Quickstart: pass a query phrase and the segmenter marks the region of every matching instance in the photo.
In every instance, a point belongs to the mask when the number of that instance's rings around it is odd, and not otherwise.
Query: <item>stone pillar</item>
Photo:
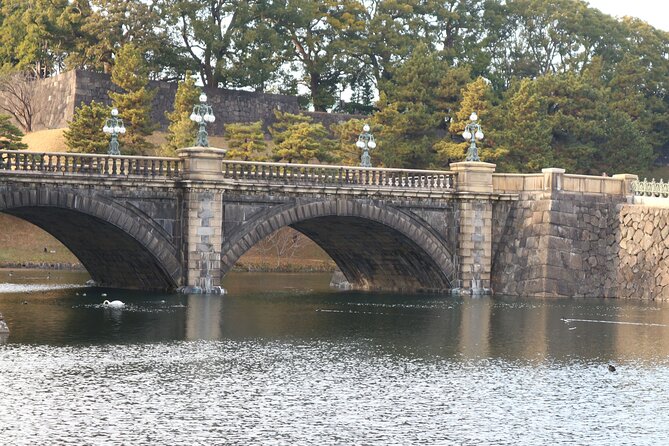
[[[626,197],[630,203],[633,198],[632,184],[634,181],[638,181],[638,176],[631,174],[616,174],[612,176],[613,179],[617,179],[621,181],[622,195]]]
[[[492,178],[496,165],[488,163],[476,162],[462,162],[450,164],[450,169],[457,173],[456,188],[458,195],[458,217],[459,225],[457,249],[457,278],[454,286],[461,294],[482,294],[491,292],[492,238],[492,203],[493,185]]]
[[[221,258],[223,210],[222,206],[223,192],[216,187],[216,181],[222,178],[222,161],[226,151],[222,149],[199,147],[192,147],[179,150],[177,155],[183,159],[183,169],[182,173],[184,193],[183,197],[184,201],[182,218],[183,236],[182,249],[184,254],[185,272],[185,291],[192,292],[220,293],[221,272],[220,263]]]
[[[543,168],[542,172],[544,176],[544,191],[551,193],[551,194],[555,191],[560,191],[563,189],[563,185],[565,169],[557,168]]]

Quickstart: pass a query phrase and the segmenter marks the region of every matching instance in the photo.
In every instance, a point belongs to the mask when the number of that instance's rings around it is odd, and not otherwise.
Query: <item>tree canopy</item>
[[[151,79],[182,79],[189,69],[207,86],[304,95],[303,105],[317,111],[334,110],[364,111],[375,115],[367,120],[378,132],[379,146],[374,155],[376,162],[395,167],[441,167],[461,152],[462,140],[458,134],[469,113],[473,82],[484,80],[487,112],[479,112],[486,136],[483,145],[485,155],[510,169],[525,171],[556,163],[584,172],[626,168],[629,164],[615,165],[626,156],[622,144],[639,147],[639,166],[669,151],[669,34],[635,18],[617,19],[588,6],[584,0],[209,0],[196,2],[181,0],[31,0],[8,0],[0,3],[0,70],[21,71],[35,77],[47,77],[69,68],[84,68],[111,73],[128,45],[133,45],[146,64],[146,76]],[[607,129],[626,132],[613,140]],[[342,104],[345,91],[352,96],[352,104]],[[371,105],[372,95],[379,100]]]

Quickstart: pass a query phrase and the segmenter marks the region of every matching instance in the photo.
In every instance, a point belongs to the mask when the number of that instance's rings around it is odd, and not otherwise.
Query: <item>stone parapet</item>
[[[546,168],[539,174],[493,173],[493,189],[495,193],[517,193],[539,191],[550,193],[557,191],[573,192],[585,194],[595,194],[621,196],[632,196],[631,183],[639,178],[635,175],[627,174],[617,174],[610,177],[602,176],[567,174],[564,169],[552,168]]]
[[[222,167],[222,162],[228,150],[208,147],[189,147],[177,151],[177,154],[182,161],[182,167],[181,178],[184,180],[219,180],[223,178]]]
[[[492,176],[495,170],[496,164],[478,162],[459,162],[450,164],[450,170],[457,173],[457,192],[493,193],[493,183]]]

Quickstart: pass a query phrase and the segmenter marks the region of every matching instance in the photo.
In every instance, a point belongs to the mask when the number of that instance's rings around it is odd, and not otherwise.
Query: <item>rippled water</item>
[[[364,444],[397,445],[420,444],[666,444],[669,428],[669,306],[659,303],[590,299],[535,300],[503,298],[459,299],[444,296],[365,294],[328,291],[326,275],[236,274],[227,279],[228,296],[152,295],[86,288],[37,289],[0,286],[0,309],[13,331],[0,348],[0,444],[275,444],[279,445]],[[99,305],[105,299],[121,299],[129,306],[120,312]],[[49,279],[61,285],[83,283],[85,279],[72,275]],[[1,275],[0,282],[18,281]],[[617,372],[608,372],[607,365],[614,364]]]

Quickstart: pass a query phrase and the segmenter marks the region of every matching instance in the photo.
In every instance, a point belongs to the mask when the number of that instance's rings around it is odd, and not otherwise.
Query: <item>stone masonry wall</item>
[[[121,91],[112,83],[109,75],[81,70],[72,70],[50,78],[38,81],[35,94],[35,109],[34,130],[61,128],[67,127],[77,106],[95,101],[109,104],[108,91]],[[274,121],[274,111],[279,110],[292,113],[300,113],[297,97],[284,95],[251,92],[239,90],[213,89],[206,88],[205,92],[208,97],[208,102],[215,111],[216,121],[208,126],[209,134],[222,135],[225,123],[263,121],[265,126]],[[177,86],[174,82],[151,81],[149,87],[156,90],[152,111],[152,118],[163,130],[169,124],[164,112],[172,110]],[[328,126],[335,122],[350,120],[354,115],[321,113],[306,113],[316,121]]]
[[[66,127],[74,112],[75,106],[76,71],[70,71],[57,76],[35,82],[33,109],[34,110],[33,121],[33,130],[53,129]],[[4,100],[0,94],[0,101]]]
[[[625,298],[657,299],[669,300],[669,208],[657,208],[640,205],[622,205],[620,212],[619,250],[618,257],[619,267],[616,279],[618,287],[618,296]]]
[[[496,203],[493,210],[493,248],[492,285],[495,293],[501,294],[537,296],[561,296],[614,297],[619,294],[617,277],[619,236],[619,210],[625,198],[620,196],[573,193],[559,191],[521,193],[518,201]]]

